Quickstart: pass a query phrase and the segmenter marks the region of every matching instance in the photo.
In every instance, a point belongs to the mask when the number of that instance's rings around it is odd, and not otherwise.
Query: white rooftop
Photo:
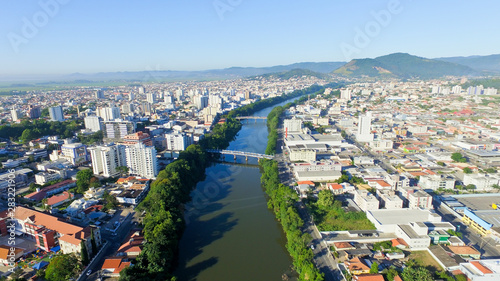
[[[396,211],[388,209],[381,209],[379,210],[375,210],[369,211],[375,219],[383,225],[394,224],[408,224],[411,222],[421,222],[436,221],[438,215],[430,212],[429,210],[411,209],[399,209]],[[430,217],[432,214],[432,218]],[[437,221],[441,221],[440,219]]]

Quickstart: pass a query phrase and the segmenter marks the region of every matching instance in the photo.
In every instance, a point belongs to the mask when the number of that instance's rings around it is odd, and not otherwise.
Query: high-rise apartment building
[[[64,116],[63,111],[61,106],[57,106],[53,107],[50,107],[49,110],[49,114],[52,122],[53,121],[60,121],[60,122],[64,121]]]
[[[156,154],[156,148],[147,146],[141,143],[134,144],[136,145],[126,147],[125,150],[127,166],[130,174],[140,176],[147,178],[155,178],[158,173],[158,168]]]
[[[111,143],[105,146],[100,146],[89,148],[92,163],[93,173],[96,175],[101,175],[105,177],[112,177],[118,175],[117,167],[123,166],[127,166],[125,150],[125,146]]]

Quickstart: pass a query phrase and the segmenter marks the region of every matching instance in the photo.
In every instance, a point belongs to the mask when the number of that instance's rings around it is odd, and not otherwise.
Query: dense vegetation
[[[45,271],[45,279],[51,281],[60,281],[69,280],[74,277],[79,275],[82,267],[81,264],[76,255],[72,254],[65,254],[61,255],[58,255],[52,259],[50,263],[47,267]]]
[[[229,113],[224,123],[215,125],[211,133],[201,140],[198,145],[192,145],[182,152],[177,160],[170,164],[158,174],[157,178],[151,185],[151,189],[142,203],[137,207],[138,211],[146,210],[146,216],[143,221],[144,227],[144,234],[147,242],[144,249],[136,260],[136,264],[120,272],[120,280],[176,280],[172,273],[176,267],[179,242],[182,236],[185,225],[183,214],[183,205],[191,200],[190,193],[199,181],[204,180],[205,170],[211,163],[210,158],[204,151],[208,149],[226,148],[241,128],[241,123],[233,117],[251,114],[259,110],[291,98],[315,91],[320,90],[320,86],[311,86],[309,90],[295,91],[288,95],[260,101],[234,110]],[[314,266],[308,263],[304,264],[301,262],[297,265],[304,265],[304,272],[309,276],[314,276]],[[320,279],[308,279],[312,280],[322,280]]]
[[[73,137],[75,132],[84,127],[75,120],[62,122],[52,121],[48,121],[41,119],[31,121],[24,120],[17,124],[5,125],[0,126],[0,136],[3,138],[9,139],[13,141],[19,141],[28,142],[31,140],[50,135],[57,135],[63,138],[68,138]]]
[[[298,196],[292,189],[280,183],[279,176],[278,165],[275,160],[261,160],[262,175],[261,182],[269,198],[268,207],[274,211],[278,220],[280,221],[287,238],[287,242],[286,247],[290,254],[293,260],[294,267],[298,274],[300,280],[323,280],[323,276],[313,264],[313,251],[307,246],[311,239],[310,235],[302,233],[301,228],[304,222],[299,215],[297,207]],[[268,145],[266,149],[266,154],[274,154],[276,150],[276,143],[278,135],[277,131],[279,124],[279,119],[284,110],[295,104],[302,103],[308,97],[303,97],[294,103],[290,103],[282,107],[275,107],[268,115],[267,122],[269,133]],[[318,89],[318,91],[312,92],[312,96],[322,93],[324,89]]]
[[[269,197],[268,205],[275,213],[277,218],[281,223],[287,239],[286,247],[293,259],[294,268],[299,275],[300,280],[323,280],[323,276],[313,264],[313,251],[307,246],[311,239],[310,235],[302,233],[301,228],[303,225],[303,221],[300,217],[296,205],[298,197],[295,191],[280,183],[278,175],[278,166],[276,161],[263,159],[261,163],[263,174],[261,180],[264,188]]]
[[[330,231],[353,230],[358,230],[375,229],[374,225],[368,220],[365,213],[361,211],[357,212],[345,212],[340,201],[334,200],[333,194],[330,191],[326,190],[320,192],[318,196],[317,202],[312,199],[307,203],[308,208],[312,214],[315,222],[320,231]],[[327,196],[332,198],[325,199]],[[323,203],[325,202],[330,202],[327,204]]]

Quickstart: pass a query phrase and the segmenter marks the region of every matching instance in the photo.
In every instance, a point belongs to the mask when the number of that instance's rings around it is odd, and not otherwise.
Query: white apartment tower
[[[292,119],[285,119],[284,122],[284,129],[288,134],[301,133],[302,129],[302,121],[303,120],[294,118]]]
[[[371,133],[371,118],[372,120],[371,112],[367,112],[366,115],[360,115],[359,118],[358,123],[357,140],[361,142],[369,142],[373,141],[374,137]]]
[[[12,109],[11,112],[12,120],[13,122],[17,122],[20,118],[20,114],[21,115],[19,111],[16,109]]]
[[[126,147],[125,150],[127,166],[130,174],[135,175],[141,176],[147,178],[155,178],[158,173],[158,168],[156,154],[156,148],[147,146],[141,143],[134,144],[136,145]]]
[[[110,177],[118,175],[119,173],[116,168],[122,166],[127,166],[126,159],[125,150],[125,146],[111,143],[105,146],[99,146],[88,149],[90,150],[93,172],[96,175],[101,175],[105,177]]]
[[[101,130],[102,129],[102,125],[100,117],[96,116],[88,116],[84,118],[84,120],[85,128],[93,132],[96,132]]]
[[[60,121],[60,122],[64,121],[64,117],[62,107],[60,106],[56,106],[54,107],[50,107],[49,110],[49,114],[52,122],[53,121]]]
[[[345,89],[340,91],[340,99],[343,100],[347,101],[351,100],[352,93],[350,89]]]
[[[148,93],[146,94],[147,98],[147,102],[151,104],[157,103],[156,102],[156,95],[153,93]]]
[[[119,119],[120,117],[120,108],[118,107],[104,107],[106,108],[101,108],[98,112],[99,116],[105,121],[111,121],[115,119]]]

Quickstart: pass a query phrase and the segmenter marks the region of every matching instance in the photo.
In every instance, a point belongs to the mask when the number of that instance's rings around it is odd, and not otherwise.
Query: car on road
[[[315,249],[314,245],[310,244],[312,245],[310,246],[313,251]]]
[[[92,270],[89,269],[86,274],[88,277],[92,272]]]

